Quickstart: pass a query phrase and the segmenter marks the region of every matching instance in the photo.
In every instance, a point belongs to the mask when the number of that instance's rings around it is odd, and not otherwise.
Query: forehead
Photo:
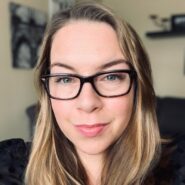
[[[62,46],[67,47],[71,47],[73,46],[77,48],[79,48],[75,46],[80,46],[80,48],[86,44],[89,46],[93,45],[93,47],[96,42],[98,42],[97,45],[101,46],[101,47],[106,44],[107,41],[110,41],[109,45],[117,45],[118,41],[116,33],[114,29],[108,24],[104,22],[91,21],[85,20],[73,20],[68,23],[63,27],[58,30],[55,34],[53,38],[52,46],[51,50],[56,48],[57,47],[61,47],[62,49]],[[99,41],[103,41],[106,43],[104,44]],[[85,46],[84,49],[86,48]]]
[[[111,25],[107,23],[102,21],[103,22],[94,20],[78,19],[80,20],[71,20],[68,22],[63,26],[55,33],[54,38],[60,36],[58,35],[63,35],[65,34],[70,35],[70,36],[79,34],[78,37],[85,35],[89,33],[96,32],[103,33],[110,34],[110,33],[115,35],[113,36],[116,36],[116,32],[115,31]],[[91,37],[95,36],[96,35],[91,35]],[[108,36],[110,35],[106,35]]]
[[[93,67],[96,65],[101,65],[105,62],[111,61],[119,59],[125,59],[125,58],[120,48],[117,36],[115,31],[109,24],[102,22],[91,21],[83,20],[78,20],[76,21],[72,21],[60,29],[58,31],[54,36],[51,48],[50,58],[51,64],[56,62],[60,62],[71,65],[77,67],[83,66],[83,70],[84,68],[89,66]]]

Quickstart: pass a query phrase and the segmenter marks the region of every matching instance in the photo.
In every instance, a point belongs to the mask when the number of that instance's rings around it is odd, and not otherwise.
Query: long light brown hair
[[[155,106],[155,96],[152,83],[151,69],[148,57],[142,44],[138,36],[132,27],[125,21],[121,19],[110,9],[98,3],[90,3],[85,2],[77,4],[65,12],[60,12],[55,15],[49,25],[46,32],[42,48],[40,59],[36,71],[36,83],[39,95],[40,109],[36,126],[32,149],[26,172],[25,180],[27,185],[88,185],[88,178],[84,168],[72,144],[62,133],[57,124],[53,113],[51,107],[50,101],[40,80],[42,74],[44,74],[50,65],[50,53],[52,42],[56,32],[71,21],[81,20],[96,21],[107,23],[115,30],[121,49],[127,59],[132,65],[137,74],[137,78],[134,84],[135,89],[134,106],[130,121],[126,129],[118,140],[107,149],[105,164],[101,176],[101,185],[131,185],[142,184],[145,178],[156,162],[160,153],[160,137],[156,119]]]

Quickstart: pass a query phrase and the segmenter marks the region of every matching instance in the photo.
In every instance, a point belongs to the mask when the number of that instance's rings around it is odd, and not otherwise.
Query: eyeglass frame
[[[136,78],[136,71],[132,69],[124,69],[120,70],[116,70],[101,72],[97,73],[93,75],[88,76],[84,76],[76,74],[63,73],[47,74],[41,75],[41,79],[40,77],[42,84],[43,84],[48,96],[53,99],[60,100],[71,100],[77,98],[81,92],[81,91],[83,87],[84,83],[90,83],[93,88],[93,89],[99,96],[107,98],[113,98],[123,96],[129,93],[131,89],[134,80],[135,82]],[[101,94],[97,89],[95,84],[94,83],[94,78],[97,78],[95,77],[105,74],[114,73],[116,72],[120,72],[127,73],[129,76],[130,80],[130,84],[128,89],[125,93],[117,95],[107,96]],[[49,91],[48,79],[51,77],[61,76],[59,75],[63,75],[71,77],[75,77],[79,79],[80,81],[80,86],[78,92],[74,97],[65,99],[61,98],[58,98],[51,95]]]

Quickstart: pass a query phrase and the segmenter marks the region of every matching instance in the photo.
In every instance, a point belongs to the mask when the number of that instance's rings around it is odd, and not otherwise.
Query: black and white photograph
[[[39,49],[43,38],[46,25],[47,21],[47,17],[46,13],[36,10],[32,8],[13,3],[10,3],[9,6],[10,12],[11,34],[11,38],[12,58],[12,62],[13,68],[27,69],[31,69],[35,67],[39,54]]]
[[[49,7],[49,16],[50,18],[56,13],[59,11],[64,11],[68,9],[75,4],[76,0],[48,0],[49,2],[48,1]]]

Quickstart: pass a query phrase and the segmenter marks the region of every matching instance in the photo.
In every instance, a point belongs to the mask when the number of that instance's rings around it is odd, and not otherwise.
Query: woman
[[[39,64],[37,68],[37,75],[36,79],[40,100],[40,109],[30,157],[26,173],[26,184],[31,185],[41,185],[45,184],[50,185],[108,185],[151,184],[155,181],[149,181],[149,174],[156,164],[160,155],[161,147],[161,142],[155,114],[155,96],[152,84],[151,70],[149,61],[142,44],[137,35],[130,25],[120,19],[110,10],[102,5],[94,3],[82,3],[76,5],[66,12],[61,12],[54,16],[46,32]]]
[[[79,3],[66,12],[59,12],[52,20],[46,33],[38,66],[36,79],[39,96],[40,109],[29,159],[29,144],[16,139],[0,142],[0,184],[21,184],[26,167],[25,184],[30,185],[126,185],[161,185],[182,185],[185,179],[183,171],[185,154],[184,145],[184,138],[178,142],[177,149],[174,150],[173,143],[163,145],[161,151],[161,141],[156,119],[155,106],[155,96],[152,83],[150,64],[146,53],[140,40],[132,27],[118,17],[110,10],[104,6],[96,3]]]

